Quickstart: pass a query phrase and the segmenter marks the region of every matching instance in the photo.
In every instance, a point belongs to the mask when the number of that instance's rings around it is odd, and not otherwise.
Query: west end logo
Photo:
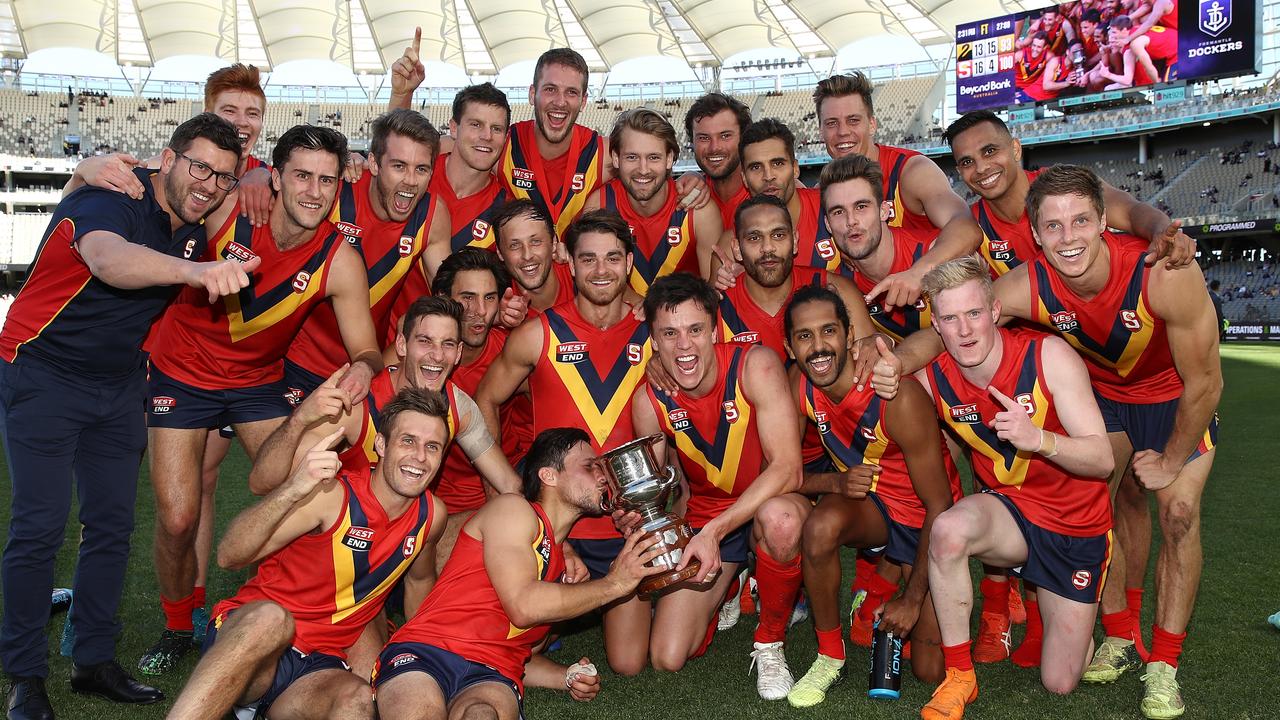
[[[1199,0],[1199,30],[1212,37],[1217,37],[1231,26],[1231,0]]]

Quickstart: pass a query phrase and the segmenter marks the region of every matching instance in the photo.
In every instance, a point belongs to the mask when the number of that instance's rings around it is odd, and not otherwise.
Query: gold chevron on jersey
[[[751,422],[754,409],[742,390],[739,382],[742,359],[748,348],[738,346],[726,371],[725,389],[721,399],[721,408],[737,408],[737,417],[731,422],[722,411],[718,420],[714,436],[708,440],[693,423],[686,422],[677,427],[672,420],[672,415],[683,411],[678,401],[654,386],[653,393],[665,410],[662,421],[680,453],[703,469],[706,481],[728,494],[733,493],[738,475],[741,451],[751,432],[755,432]]]
[[[537,576],[540,581],[551,582],[555,580],[547,577],[551,560],[553,538],[547,529],[541,517],[537,517],[538,527],[535,537],[530,545],[536,565]],[[532,628],[522,628],[509,623],[507,639],[511,639],[527,632]]]
[[[238,342],[270,328],[313,299],[325,285],[333,246],[340,236],[335,230],[323,242],[298,271],[269,288],[257,288],[253,283],[236,293],[222,297],[232,340]],[[253,228],[247,218],[241,217],[232,228],[219,237],[215,246],[217,258],[247,260],[252,254]],[[269,233],[263,233],[268,242],[274,242]],[[259,274],[270,270],[261,268]]]
[[[1156,319],[1150,309],[1143,287],[1147,266],[1142,262],[1137,263],[1127,283],[1120,311],[1112,321],[1105,342],[1099,342],[1086,329],[1087,320],[1076,317],[1075,311],[1068,311],[1052,291],[1045,261],[1039,260],[1032,263],[1032,271],[1036,273],[1036,282],[1039,289],[1036,308],[1037,320],[1042,324],[1053,327],[1072,347],[1104,367],[1112,369],[1121,377],[1125,377],[1133,370],[1150,343],[1155,331]]]
[[[335,610],[330,621],[336,624],[357,611],[366,603],[381,597],[396,584],[420,551],[428,530],[432,504],[426,495],[418,500],[417,517],[412,531],[397,539],[397,543],[387,557],[376,563],[369,561],[375,539],[370,527],[370,521],[350,483],[348,476],[344,475],[340,478],[346,492],[347,506],[331,538],[331,550],[334,569],[335,591]],[[410,545],[406,539],[410,537],[417,538]],[[363,550],[358,548],[360,543],[368,543]],[[406,547],[412,548],[407,554],[402,549]]]
[[[837,419],[828,417],[827,412],[817,409],[816,394],[820,392],[807,377],[802,377],[802,395],[806,416],[818,426],[819,438],[837,470],[845,473],[852,465],[863,464],[879,465],[881,459],[888,448],[889,440],[887,431],[883,428],[883,401],[877,396],[873,397],[856,423],[857,435],[847,439],[835,433],[832,424]],[[850,393],[857,392],[855,388],[850,388]]]
[[[941,417],[971,451],[975,451],[991,461],[994,474],[1002,486],[1019,487],[1025,482],[1030,463],[1037,453],[1017,450],[1010,442],[999,439],[996,432],[978,417],[974,422],[970,417],[979,413],[976,404],[963,403],[945,375],[934,364],[929,369],[929,380],[939,392]],[[1018,401],[1025,394],[1033,404],[1034,413],[1030,415],[1033,424],[1039,428],[1044,428],[1049,404],[1037,374],[1038,342],[1032,342],[1028,348],[1014,386],[1015,392],[1006,394]]]
[[[589,343],[580,341],[567,322],[553,307],[542,315],[548,334],[546,358],[566,389],[574,399],[578,411],[595,438],[597,447],[603,446],[630,401],[633,393],[644,377],[644,368],[652,353],[647,324],[639,323],[628,342],[629,347],[639,348],[638,362],[625,351],[609,365],[605,375],[601,376],[591,358]],[[582,357],[576,361],[566,361],[559,349],[563,345],[581,350],[570,354]]]

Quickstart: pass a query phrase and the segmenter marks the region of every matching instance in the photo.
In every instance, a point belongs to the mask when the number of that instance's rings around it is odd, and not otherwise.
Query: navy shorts
[[[447,704],[466,689],[479,683],[494,682],[507,686],[515,696],[520,715],[523,719],[523,704],[518,684],[487,665],[471,661],[453,652],[431,645],[413,642],[395,642],[385,647],[380,654],[374,672],[373,684],[376,689],[390,679],[409,672],[422,672],[434,679],[440,688]]]
[[[625,544],[625,540],[621,537],[604,539],[570,539],[569,543],[582,559],[590,574],[590,579],[599,579],[607,575],[612,563]],[[752,523],[748,522],[722,539],[720,545],[721,561],[741,564],[746,562],[750,544]],[[696,535],[701,528],[693,528]]]
[[[1022,567],[1011,568],[1011,573],[1037,586],[1067,599],[1086,604],[1098,603],[1111,558],[1112,532],[1090,537],[1073,537],[1046,530],[1027,520],[1010,499],[1001,493],[983,490],[1001,500],[1010,512],[1021,531],[1028,548],[1028,558]]]
[[[881,553],[891,561],[901,565],[915,565],[921,529],[912,527],[899,523],[892,519],[882,499],[875,492],[869,492],[867,496],[881,513],[887,529],[888,541],[884,547],[868,549],[868,552]]]
[[[307,654],[293,646],[285,649],[278,661],[271,686],[264,695],[249,704],[256,708],[256,717],[266,717],[269,706],[294,683],[309,674],[324,670],[337,670],[350,671],[349,667],[344,660],[336,656],[318,652]],[[206,653],[216,640],[219,627],[236,611],[229,610],[210,619],[200,653]]]
[[[1174,427],[1178,400],[1147,404],[1125,403],[1106,398],[1095,392],[1095,396],[1108,433],[1121,432],[1126,434],[1135,452],[1146,450],[1163,451]],[[1190,462],[1216,446],[1218,435],[1218,418],[1216,412],[1204,435],[1186,462]]]
[[[291,401],[294,406],[298,404],[329,378],[321,377],[285,358],[284,363],[284,383],[292,395]]]
[[[290,394],[283,380],[252,387],[218,390],[208,390],[194,387],[170,377],[151,364],[149,370],[148,387],[147,427],[182,429],[213,429],[231,425],[287,417],[292,411]]]

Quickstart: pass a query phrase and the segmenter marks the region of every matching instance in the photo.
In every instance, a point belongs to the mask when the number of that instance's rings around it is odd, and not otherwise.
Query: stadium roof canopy
[[[791,51],[808,58],[831,57],[850,43],[889,34],[928,46],[951,43],[955,24],[1047,3],[1041,0],[677,0],[0,0],[0,55],[21,59],[38,50],[68,47],[90,49],[114,58],[118,64],[148,67],[168,57],[200,55],[255,64],[268,69],[296,60],[330,60],[359,73],[385,73],[410,40],[415,26],[423,27],[422,58],[455,65],[471,75],[494,75],[514,63],[531,60],[552,46],[570,46],[583,52],[593,70],[608,70],[624,60],[665,55],[696,67],[717,67],[741,52],[769,48]]]

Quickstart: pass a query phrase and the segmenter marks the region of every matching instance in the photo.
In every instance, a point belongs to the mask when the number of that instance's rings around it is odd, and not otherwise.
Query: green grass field
[[[1280,566],[1274,553],[1280,539],[1274,492],[1276,476],[1269,452],[1280,429],[1280,346],[1229,345],[1222,352],[1226,387],[1221,406],[1221,440],[1216,465],[1203,502],[1204,570],[1198,604],[1179,671],[1189,718],[1227,718],[1247,720],[1280,717],[1280,696],[1273,673],[1280,669],[1280,633],[1265,623],[1266,616],[1280,609]],[[866,698],[866,649],[850,647],[847,678],[833,689],[825,704],[803,712],[785,703],[759,700],[748,667],[753,618],[747,616],[732,631],[719,634],[707,655],[676,675],[646,672],[635,678],[621,678],[607,671],[598,626],[566,637],[557,657],[568,664],[587,654],[603,669],[603,690],[592,704],[573,703],[566,694],[532,690],[526,700],[526,713],[530,720],[616,718],[912,718],[926,701],[931,689],[905,676],[903,699],[888,704]],[[1037,672],[1003,664],[979,667],[981,697],[967,715],[973,718],[1137,718],[1142,684],[1131,674],[1113,686],[1084,686],[1068,697],[1052,697],[1039,686]],[[152,500],[145,470],[141,479],[133,553],[122,609],[126,629],[119,643],[118,658],[130,669],[162,628],[151,555],[153,521]],[[161,718],[169,704],[135,708],[77,696],[67,686],[70,662],[56,653],[62,624],[61,615],[49,624],[51,652],[50,693],[60,718]],[[247,501],[247,461],[237,448],[224,466],[219,496],[220,531]],[[810,622],[791,628],[786,651],[794,674],[801,676],[817,652]],[[71,585],[76,541],[75,523],[70,523],[59,561],[58,584]],[[215,569],[209,587],[210,601],[233,593],[244,576]],[[172,699],[195,664],[194,653],[175,673],[155,683]],[[1150,634],[1152,594],[1149,575],[1145,633]],[[8,527],[10,509],[7,499],[0,507],[0,527]],[[8,496],[8,467],[0,473],[4,496]]]

